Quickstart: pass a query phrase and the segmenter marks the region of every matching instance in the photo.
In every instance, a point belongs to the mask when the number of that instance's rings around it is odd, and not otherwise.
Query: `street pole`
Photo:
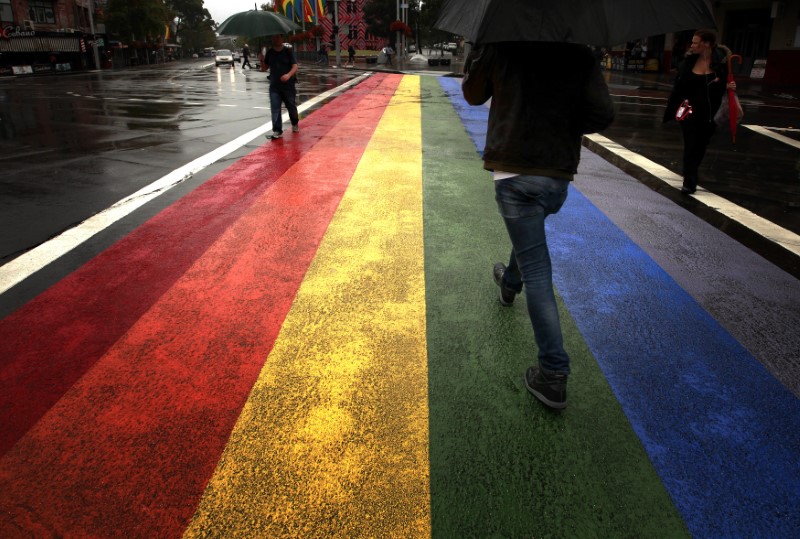
[[[401,31],[400,36],[400,42],[398,45],[397,57],[402,58],[404,54],[405,46],[405,35],[404,31]],[[404,8],[405,4],[403,4],[401,0],[400,8],[401,8],[400,14],[400,18],[401,22],[405,23],[405,10]]]
[[[396,34],[395,48],[399,50],[396,51],[398,59],[400,54],[400,31],[397,31]],[[401,12],[400,10],[401,0],[397,0],[396,5],[396,20],[401,20]]]
[[[334,4],[334,27],[333,25],[335,36],[336,64],[337,67],[341,67],[341,61],[340,40],[339,36],[338,13],[339,10],[338,5],[340,0],[333,0]]]
[[[99,59],[99,55],[97,47],[97,37],[95,33],[95,28],[93,18],[94,0],[88,0],[88,7],[90,27],[91,32],[93,36],[93,53],[95,65],[97,69],[103,69],[100,65]]]

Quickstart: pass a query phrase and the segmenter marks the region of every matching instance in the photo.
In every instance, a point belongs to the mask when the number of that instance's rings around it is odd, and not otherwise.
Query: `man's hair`
[[[701,42],[705,42],[709,43],[713,46],[715,46],[717,41],[717,34],[714,30],[708,29],[699,29],[693,34],[700,37]]]

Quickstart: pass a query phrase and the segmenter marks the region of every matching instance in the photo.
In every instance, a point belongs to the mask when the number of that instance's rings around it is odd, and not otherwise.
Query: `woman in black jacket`
[[[727,60],[731,50],[716,44],[716,33],[711,30],[698,30],[693,36],[690,49],[678,70],[678,74],[665,112],[664,123],[676,118],[676,112],[687,99],[691,110],[680,122],[684,142],[683,171],[684,180],[681,193],[690,194],[696,191],[698,180],[698,170],[716,126],[714,116],[720,106],[726,88],[736,89],[736,82],[726,83],[728,75]]]

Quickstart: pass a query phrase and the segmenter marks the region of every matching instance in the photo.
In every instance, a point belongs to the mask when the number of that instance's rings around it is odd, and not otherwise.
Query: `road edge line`
[[[244,134],[208,153],[173,171],[105,209],[33,248],[0,267],[0,296],[7,291],[79,246],[103,230],[132,213],[137,209],[190,178],[199,172],[271,130],[271,120]],[[299,113],[303,112],[365,80],[372,73],[364,73],[301,104],[298,108]],[[282,120],[288,122],[288,113],[284,113]]]
[[[723,218],[726,222],[722,224],[712,223],[736,239],[753,248],[752,238],[743,238],[738,234],[732,234],[727,225],[733,222],[761,240],[766,240],[771,246],[767,253],[756,250],[763,256],[793,275],[800,276],[800,236],[761,217],[752,212],[700,187],[696,193],[688,197],[716,215],[715,222]],[[673,199],[675,195],[679,196],[682,180],[681,176],[645,157],[632,151],[600,134],[584,135],[583,145],[633,176]],[[780,253],[793,259],[789,262],[777,259]],[[658,188],[665,185],[673,189],[663,190]]]

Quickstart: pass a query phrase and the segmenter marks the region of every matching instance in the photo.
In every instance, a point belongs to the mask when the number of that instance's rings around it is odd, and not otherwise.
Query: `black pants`
[[[244,57],[242,65],[242,70],[246,66],[252,69],[252,65],[250,64],[249,59],[248,57]]]
[[[684,186],[694,191],[697,187],[698,179],[698,170],[706,152],[707,148],[716,128],[716,124],[712,121],[707,121],[695,118],[691,118],[681,123],[684,143],[683,168]]]

